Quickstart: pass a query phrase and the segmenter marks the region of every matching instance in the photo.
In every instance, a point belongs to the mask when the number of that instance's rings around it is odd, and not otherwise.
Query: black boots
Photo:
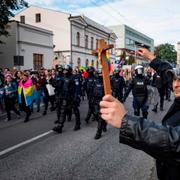
[[[154,104],[154,108],[152,110],[153,112],[157,112],[158,102],[155,106]]]
[[[42,115],[45,116],[47,113],[47,111],[44,111]]]
[[[55,126],[52,130],[58,133],[62,133],[62,126],[58,125],[59,126]]]
[[[75,125],[74,129],[73,130],[75,131],[80,130],[80,125]]]
[[[26,117],[24,121],[25,123],[29,121],[29,119],[30,115],[26,115]]]
[[[101,133],[99,132],[97,132],[94,138],[96,140],[101,138]]]

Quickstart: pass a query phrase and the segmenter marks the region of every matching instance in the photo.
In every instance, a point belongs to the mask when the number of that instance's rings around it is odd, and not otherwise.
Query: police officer
[[[62,102],[63,97],[62,94],[62,90],[64,82],[63,71],[64,69],[62,65],[56,65],[56,70],[57,74],[52,83],[55,88],[56,105],[57,119],[55,122],[55,123],[59,123],[60,121],[61,114]]]
[[[102,131],[106,132],[107,131],[106,127],[107,123],[101,118],[100,109],[100,108],[99,104],[102,99],[102,98],[104,95],[104,91],[103,80],[101,71],[97,73],[97,77],[94,82],[93,94],[94,96],[93,95],[94,101],[94,114],[93,112],[95,120],[98,122],[97,131],[95,136],[94,139],[98,139],[101,138],[102,132]]]
[[[94,72],[95,74],[95,70],[94,67],[91,66],[87,68],[87,71],[89,75],[88,76],[84,81],[83,85],[84,87],[84,89],[87,95],[88,101],[88,111],[87,115],[85,119],[86,123],[88,123],[90,118],[94,111],[93,96],[94,96],[93,92],[94,86],[94,82],[96,78]]]
[[[74,71],[74,75],[75,89],[75,95],[73,100],[72,109],[74,113],[76,121],[76,123],[74,129],[76,131],[80,129],[80,113],[79,108],[81,100],[81,94],[82,80],[81,75],[78,70],[79,69],[75,69]]]
[[[62,98],[60,104],[61,102],[61,113],[60,111],[61,116],[58,122],[58,125],[53,128],[54,131],[60,133],[62,133],[62,129],[64,125],[65,119],[66,121],[66,116],[72,115],[70,113],[70,111],[72,107],[72,100],[74,99],[75,93],[75,85],[72,73],[72,67],[70,65],[66,65],[64,68],[64,72],[63,85],[61,91],[62,89]]]
[[[148,104],[147,106],[148,92],[147,87],[148,81],[144,75],[144,67],[141,65],[137,65],[135,68],[135,75],[130,83],[130,84],[123,98],[123,101],[125,101],[129,94],[132,89],[133,99],[134,116],[135,115],[140,116],[140,109],[142,110],[142,114],[143,118],[147,118],[148,114]]]
[[[118,100],[122,102],[123,94],[123,90],[125,87],[125,81],[123,77],[119,75],[119,74],[121,70],[118,68],[117,67],[114,71],[114,74],[111,79],[112,95],[118,99]]]

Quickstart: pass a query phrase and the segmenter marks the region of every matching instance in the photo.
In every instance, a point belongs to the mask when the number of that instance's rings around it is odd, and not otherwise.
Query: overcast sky
[[[170,43],[176,46],[176,45],[180,40],[180,0],[110,0],[112,1],[106,0],[26,0],[30,5],[34,5],[51,9],[63,11],[70,13],[74,15],[83,14],[97,22],[106,26],[112,25],[125,24],[149,36],[154,39],[156,45],[163,43]]]

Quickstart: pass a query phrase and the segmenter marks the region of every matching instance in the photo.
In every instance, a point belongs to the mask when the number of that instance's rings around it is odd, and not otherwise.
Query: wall
[[[24,15],[25,17],[25,23],[52,31],[53,31],[54,36],[53,37],[53,42],[55,46],[54,51],[63,51],[70,50],[70,24],[68,18],[70,15],[70,14],[52,10],[41,8],[34,6],[30,6],[30,7],[24,10],[15,16],[13,19],[20,21],[20,16]],[[36,23],[35,20],[35,15],[36,13],[40,13],[41,15],[41,22]]]
[[[8,38],[3,37],[3,39],[1,39],[5,41],[5,44],[1,46],[0,44],[0,52],[2,52],[0,55],[0,67],[7,67],[12,68],[14,65],[14,56],[18,55],[23,56],[24,56],[24,66],[18,67],[21,69],[29,69],[33,68],[33,53],[39,54],[43,54],[44,60],[44,67],[49,68],[53,67],[52,66],[52,62],[54,57],[53,52],[53,35],[51,31],[44,30],[33,26],[28,25],[20,24],[17,22],[13,22],[9,24],[11,28],[9,32],[11,36],[8,36]]]

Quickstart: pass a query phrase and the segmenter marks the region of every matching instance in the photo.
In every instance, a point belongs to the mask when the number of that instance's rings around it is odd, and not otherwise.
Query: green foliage
[[[175,63],[176,65],[177,57],[177,53],[175,49],[174,45],[168,44],[170,43],[164,43],[166,44],[162,44],[156,47],[155,48],[155,52],[156,56],[162,59],[162,60],[166,60],[171,63]]]
[[[9,18],[13,17],[14,15],[13,11],[14,12],[23,8],[23,7],[27,7],[28,6],[27,2],[26,2],[23,0],[0,0],[0,36],[3,35],[7,36],[8,34],[8,32],[6,30],[6,26],[9,21]]]

